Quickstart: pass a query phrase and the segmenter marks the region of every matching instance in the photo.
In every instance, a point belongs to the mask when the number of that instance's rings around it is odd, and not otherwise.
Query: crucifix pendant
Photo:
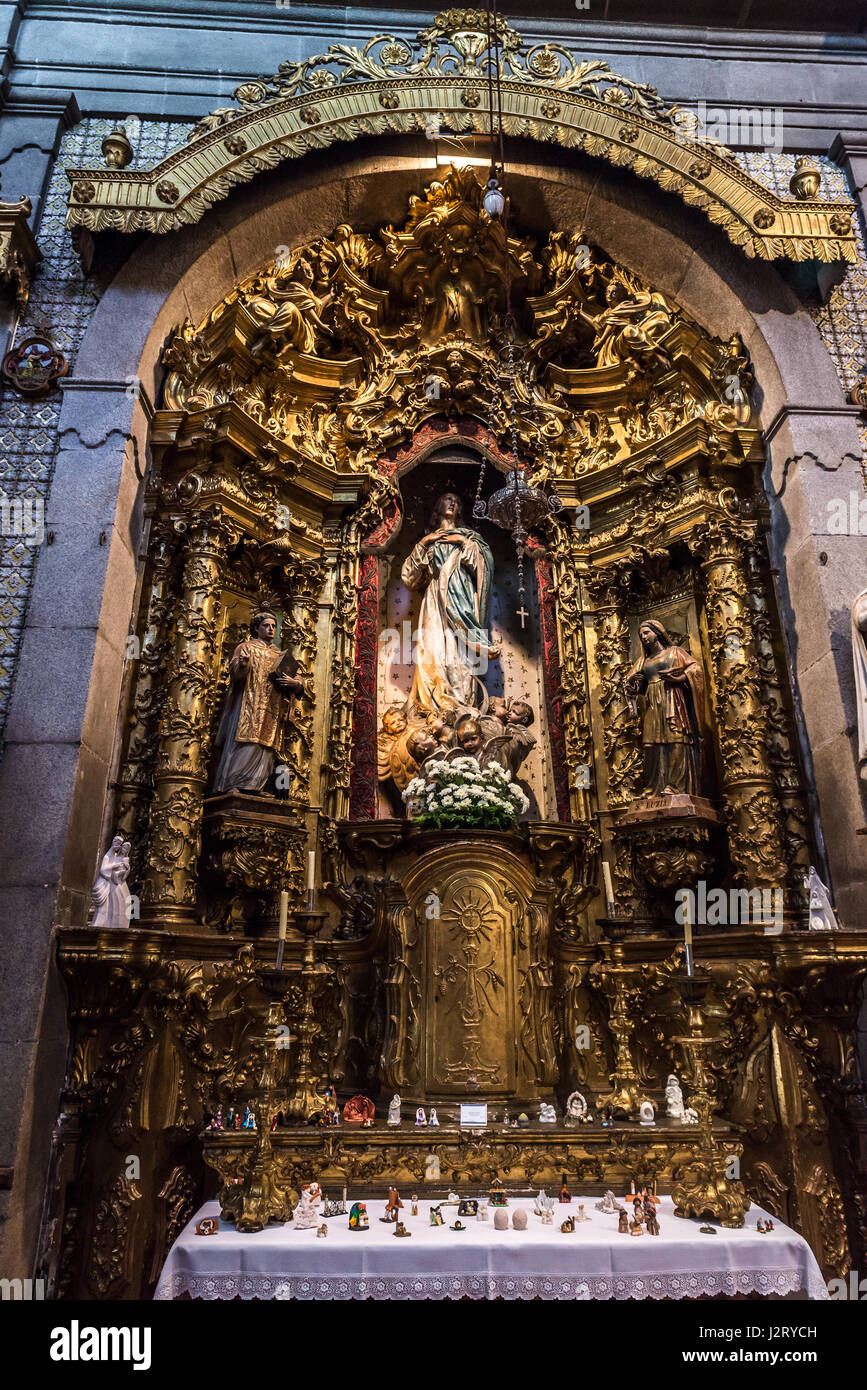
[[[525,627],[525,621],[529,614],[522,605],[517,611],[521,619],[521,626],[523,630]]]

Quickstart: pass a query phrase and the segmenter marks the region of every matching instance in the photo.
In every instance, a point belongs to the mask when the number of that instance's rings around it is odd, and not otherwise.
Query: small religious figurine
[[[357,1202],[352,1205],[349,1215],[349,1230],[364,1230],[368,1229],[368,1217],[366,1203],[361,1202]]]
[[[208,1130],[219,1131],[223,1131],[223,1125],[222,1112],[220,1108],[212,1118],[208,1126]]]
[[[626,1211],[618,1203],[612,1190],[606,1190],[603,1199],[596,1203],[596,1210],[608,1214],[618,1214]]]
[[[250,621],[250,638],[236,646],[229,663],[230,690],[215,739],[220,755],[212,789],[217,794],[233,789],[256,794],[275,794],[276,789],[270,785],[278,760],[282,755],[284,728],[290,694],[305,695],[304,685],[296,678],[297,664],[292,656],[273,645],[278,621],[273,613],[264,610],[254,614]]]
[[[540,1123],[556,1123],[556,1112],[554,1106],[551,1104],[543,1102],[540,1106],[540,1110],[539,1119]]]
[[[430,1116],[428,1122],[429,1126],[439,1127],[439,1122],[436,1109],[431,1106]]]
[[[666,1084],[665,1092],[666,1114],[670,1118],[682,1121],[685,1107],[681,1087],[676,1074],[669,1074]]]
[[[629,1226],[629,1234],[634,1237],[643,1235],[643,1229],[641,1221],[637,1219],[633,1219]]]
[[[812,864],[804,881],[804,887],[808,895],[809,909],[809,930],[839,930],[839,924],[827,889]]]
[[[508,1205],[508,1200],[502,1182],[495,1178],[491,1183],[489,1197],[489,1204],[493,1207],[504,1207]]]
[[[327,1237],[328,1231],[328,1225],[324,1222],[317,1228],[317,1238]]]
[[[625,1210],[621,1210],[619,1215],[618,1226],[618,1233],[627,1234],[629,1233],[629,1223],[627,1214]]]
[[[564,1172],[562,1183],[558,1201],[562,1204],[567,1204],[571,1202],[571,1196],[566,1183],[566,1175]]]
[[[417,1127],[426,1127],[428,1123],[425,1112],[424,1107],[418,1107],[417,1109],[415,1122]]]
[[[576,1224],[590,1221],[592,1218],[585,1213],[583,1204],[579,1204],[577,1214],[575,1217]]]
[[[389,1223],[397,1222],[397,1211],[403,1208],[403,1204],[396,1187],[390,1186],[388,1192],[388,1199],[384,1215],[380,1218],[380,1222]]]
[[[454,1231],[464,1231],[466,1228],[462,1222],[458,1218],[452,1225],[450,1229]]]
[[[432,1204],[429,1215],[431,1227],[439,1227],[444,1225],[444,1218],[439,1205],[433,1206]]]
[[[403,1222],[397,1221],[395,1224],[394,1236],[401,1238],[411,1236],[412,1233],[407,1230]]]
[[[646,1218],[646,1225],[648,1234],[655,1236],[660,1235],[660,1229],[658,1220],[654,1208],[653,1210],[652,1206]]]
[[[411,1216],[418,1216],[419,1212],[418,1202],[419,1200],[417,1194],[413,1193],[411,1199]]]
[[[294,1226],[296,1230],[319,1228],[319,1208],[321,1200],[321,1190],[317,1181],[306,1184],[302,1184],[300,1190],[300,1199],[294,1213]]]
[[[399,1094],[395,1093],[389,1103],[387,1123],[389,1127],[399,1127],[401,1123],[401,1099]]]
[[[655,1126],[655,1113],[653,1105],[650,1101],[644,1100],[639,1107],[640,1123],[643,1126]]]
[[[675,646],[663,625],[655,620],[645,620],[638,631],[644,653],[630,670],[624,687],[631,702],[642,700],[642,742],[644,762],[643,783],[640,796],[644,798],[684,793],[697,797],[701,795],[703,748],[707,735],[704,670],[701,665],[683,648]]]
[[[236,1114],[234,1106],[230,1106],[228,1111],[226,1123],[226,1130],[232,1130],[235,1128],[235,1116]]]
[[[575,1218],[570,1215],[561,1223],[560,1230],[563,1233],[574,1233],[575,1229]]]
[[[546,1210],[553,1210],[554,1204],[554,1200],[547,1195],[543,1188],[538,1192],[534,1207],[534,1214],[542,1216]]]
[[[131,843],[116,835],[101,862],[99,872],[93,885],[92,898],[94,911],[91,926],[96,929],[129,927],[131,919],[131,896],[126,881],[130,868]]]
[[[588,1109],[586,1100],[582,1093],[574,1090],[567,1099],[565,1118],[566,1125],[570,1127],[579,1124],[587,1122],[588,1116]]]
[[[476,1217],[478,1214],[478,1209],[479,1203],[477,1199],[469,1198],[462,1198],[459,1203],[458,1212],[459,1216],[469,1216]]]
[[[234,1131],[240,1131],[242,1122],[242,1118],[239,1110],[234,1113]]]
[[[484,1223],[488,1222],[489,1218],[489,1203],[486,1201],[480,1201],[477,1214],[477,1220]]]
[[[373,1103],[369,1098],[362,1095],[356,1095],[346,1102],[343,1113],[344,1123],[364,1125],[368,1122],[372,1124],[375,1111]]]
[[[246,1106],[242,1126],[245,1129],[252,1130],[256,1130],[256,1120],[255,1115],[249,1104]]]

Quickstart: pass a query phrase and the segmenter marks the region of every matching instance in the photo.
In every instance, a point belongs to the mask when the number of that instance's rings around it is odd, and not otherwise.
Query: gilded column
[[[609,814],[627,807],[635,794],[641,762],[641,751],[639,730],[625,693],[625,679],[630,663],[628,616],[626,612],[628,576],[610,567],[588,574],[587,586],[595,607],[594,620],[596,637],[594,659],[598,680],[597,696],[603,723],[603,750],[607,766],[607,803]],[[614,858],[615,897],[623,906],[634,897],[630,857],[625,844],[619,843],[607,852],[607,858]]]
[[[192,925],[196,920],[196,882],[201,843],[201,823],[211,737],[211,715],[215,689],[217,616],[222,585],[223,565],[231,531],[220,510],[194,514],[185,540],[182,591],[175,615],[175,637],[168,670],[165,699],[160,720],[151,814],[147,872],[143,895],[143,920],[171,926]]]
[[[140,861],[147,836],[149,805],[152,793],[159,721],[164,695],[163,675],[171,647],[171,624],[173,605],[172,582],[175,554],[168,528],[155,525],[150,536],[150,588],[142,622],[134,638],[128,639],[130,650],[128,659],[136,663],[129,712],[129,738],[116,787],[118,797],[114,822],[118,832],[132,843],[133,879],[138,882],[143,866]]]
[[[770,762],[768,712],[763,703],[758,642],[753,628],[747,572],[748,540],[723,520],[699,525],[691,539],[692,549],[701,559],[705,583],[704,609],[711,662],[711,696],[722,762],[722,778],[728,813],[730,850],[736,878],[745,888],[781,886],[786,878],[783,826]]]
[[[768,561],[763,541],[748,545],[746,552],[746,576],[751,617],[756,646],[762,705],[766,716],[768,757],[782,814],[785,855],[788,871],[788,886],[793,896],[800,897],[803,893],[803,882],[811,863],[809,814],[795,742],[791,705],[786,687],[787,681],[778,656],[779,633],[769,605],[769,595],[772,591]]]
[[[561,664],[561,692],[564,720],[564,737],[569,783],[570,812],[574,821],[588,821],[591,817],[590,790],[590,771],[593,765],[586,673],[586,645],[581,597],[579,561],[585,549],[564,528],[551,550]]]

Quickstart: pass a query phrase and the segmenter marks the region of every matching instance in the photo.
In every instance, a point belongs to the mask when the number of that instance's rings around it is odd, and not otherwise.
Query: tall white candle
[[[307,889],[308,893],[313,891],[315,886],[315,851],[310,851],[308,854]]]
[[[280,892],[279,915],[279,928],[278,935],[280,940],[285,940],[287,932],[288,906],[289,894],[286,890]]]
[[[684,942],[687,973],[692,976],[693,970],[693,942],[690,903],[690,894],[685,895],[684,910]]]
[[[605,896],[609,915],[613,915],[614,905],[614,898],[613,885],[610,867],[607,861],[602,860],[602,872]]]

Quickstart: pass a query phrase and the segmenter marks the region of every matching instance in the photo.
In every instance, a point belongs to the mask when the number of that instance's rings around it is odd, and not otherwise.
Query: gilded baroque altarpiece
[[[546,232],[488,216],[474,169],[452,166],[412,196],[399,225],[351,227],[282,251],[196,322],[180,323],[164,351],[165,389],[151,428],[147,556],[116,788],[116,828],[132,842],[142,918],[126,932],[60,933],[74,1031],[61,1188],[59,1289],[113,1298],[145,1289],[203,1190],[202,1124],[218,1108],[249,1098],[300,1123],[252,1133],[205,1133],[203,1150],[240,1222],[283,1209],[307,1177],[335,1185],[420,1184],[435,1165],[444,1186],[501,1178],[512,1186],[614,1186],[638,1172],[702,1204],[737,1222],[744,1192],[805,1233],[827,1273],[844,1272],[863,1246],[866,1213],[853,1171],[861,1124],[852,1037],[867,955],[857,933],[807,933],[803,881],[812,859],[812,834],[765,540],[764,452],[750,404],[754,373],[741,339],[711,340],[676,304],[566,228]],[[424,503],[449,488],[470,508],[483,462],[492,488],[516,467],[565,505],[533,529],[522,546],[535,647],[511,629],[512,673],[534,692],[533,807],[512,832],[423,831],[383,801],[377,784],[382,617]],[[408,95],[430,85],[453,130],[484,131],[486,37],[472,11],[448,11],[412,54],[400,43],[286,66],[197,127],[187,148],[132,180],[73,171],[70,223],[77,228],[168,231],[277,158],[305,151],[346,120],[371,133],[420,118]],[[677,140],[677,117],[650,91],[548,48],[527,55],[517,34],[501,28],[508,121],[537,120],[699,204],[752,256],[850,258],[852,225],[845,204],[788,202],[751,181],[720,146]],[[211,791],[231,655],[259,611],[273,612],[304,692],[291,702],[280,758],[285,796]],[[642,722],[627,685],[647,622],[660,623],[703,674],[709,717],[700,795],[642,807]],[[685,987],[674,891],[698,884],[779,894],[780,931],[749,924],[696,927],[702,997]],[[527,1110],[578,1089],[620,1118],[612,1128],[499,1130],[472,1138],[449,1123],[461,1096]],[[440,1134],[300,1127],[327,1082],[345,1099],[359,1092],[440,1108]],[[663,1119],[643,1132],[634,1122],[640,1098],[658,1101],[680,1060],[700,1120],[695,1135]],[[272,972],[281,891],[292,911],[284,980]],[[307,910],[303,874],[308,852],[316,853],[320,914]],[[226,167],[207,184],[194,161],[220,144]],[[742,1178],[724,1192],[713,1173],[726,1157],[740,1159]],[[613,913],[602,895],[601,861],[612,866]],[[122,1158],[135,1145],[143,1177],[129,1177]],[[515,319],[511,375],[506,282]]]

